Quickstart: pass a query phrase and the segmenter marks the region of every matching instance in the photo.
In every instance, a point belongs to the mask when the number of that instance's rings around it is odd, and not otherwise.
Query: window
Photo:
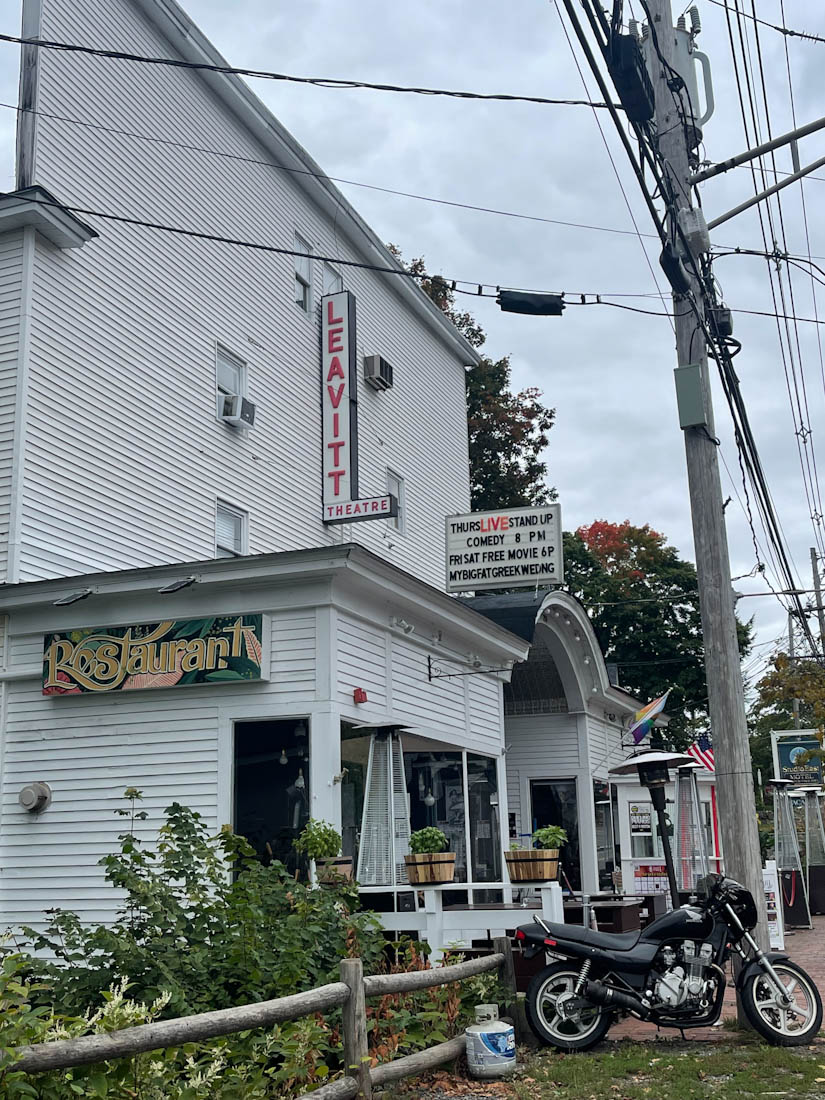
[[[325,295],[339,292],[343,290],[343,279],[341,273],[334,267],[328,263],[324,263],[323,270],[323,294]]]
[[[311,306],[311,258],[307,255],[295,255],[294,294],[296,304],[305,312],[309,313]],[[294,249],[296,253],[311,253],[311,247],[297,232],[294,237]]]
[[[215,556],[219,558],[241,556],[246,552],[248,513],[218,500],[216,514],[216,552]]]
[[[387,473],[387,492],[397,499],[397,515],[388,519],[388,525],[400,533],[404,533],[405,523],[405,486],[404,479],[388,468]]]
[[[217,407],[217,412],[220,417],[225,411],[223,398],[227,396],[239,395],[243,396],[246,392],[246,379],[247,363],[219,344],[216,353],[216,390],[218,398]]]

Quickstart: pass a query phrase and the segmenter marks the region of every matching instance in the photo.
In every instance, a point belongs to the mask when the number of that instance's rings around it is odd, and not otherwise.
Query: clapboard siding
[[[538,715],[534,716],[508,717],[505,728],[508,811],[516,814],[517,832],[521,833],[529,828],[529,807],[522,807],[522,782],[530,778],[573,777],[581,767],[578,732],[575,717],[566,715]]]
[[[154,840],[166,807],[176,800],[203,814],[210,829],[219,827],[217,797],[218,773],[218,707],[227,703],[225,694],[204,699],[200,688],[176,697],[170,692],[148,692],[144,695],[60,698],[36,696],[30,680],[8,683],[7,717],[0,810],[3,822],[0,831],[0,909],[4,922],[29,921],[34,911],[57,906],[77,910],[85,921],[113,919],[120,894],[105,884],[98,860],[116,849],[126,821],[114,811],[127,806],[122,795],[128,786],[145,791],[139,807],[150,815],[137,831],[146,842]],[[54,793],[51,807],[41,818],[26,814],[16,802],[20,787],[36,779],[47,779]]]
[[[341,703],[352,703],[354,687],[362,687],[367,691],[369,703],[374,707],[382,709],[387,706],[387,688],[386,633],[362,621],[339,614],[338,619],[337,655],[338,671],[338,693]]]
[[[23,280],[23,230],[0,235],[0,582],[7,579],[15,418],[15,405],[17,393],[17,378],[20,348],[20,338]]]
[[[590,715],[588,719],[588,737],[589,765],[591,773],[594,777],[605,779],[610,768],[624,759],[626,754],[621,745],[621,727],[604,719]]]
[[[395,366],[395,387],[382,395],[359,383],[361,494],[385,493],[387,466],[406,478],[406,533],[388,538],[384,520],[329,531],[319,522],[320,442],[317,309],[307,317],[292,302],[293,258],[178,237],[86,216],[101,236],[80,250],[64,253],[41,243],[37,248],[32,305],[31,395],[24,506],[22,572],[23,579],[207,557],[214,553],[214,507],[217,496],[248,510],[252,554],[353,539],[443,589],[443,516],[469,507],[464,375],[461,359],[409,310],[390,277],[344,268],[345,286],[357,296],[358,355],[381,353]],[[39,117],[36,179],[71,204],[291,249],[296,228],[321,255],[375,262],[376,256],[361,256],[287,172]],[[273,155],[254,140],[196,72],[42,52],[39,109],[269,162]],[[43,36],[168,57],[175,51],[130,0],[43,0]],[[244,436],[215,420],[214,359],[217,340],[248,362],[249,395],[257,404],[256,428]],[[313,262],[314,290],[321,288],[322,263]]]

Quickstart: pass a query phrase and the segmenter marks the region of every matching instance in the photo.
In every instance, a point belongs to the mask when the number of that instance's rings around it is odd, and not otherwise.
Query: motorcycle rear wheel
[[[541,1041],[567,1053],[589,1050],[603,1039],[613,1021],[612,1013],[601,1006],[589,1006],[573,1018],[562,1018],[556,1010],[559,997],[566,993],[572,994],[578,979],[580,968],[571,962],[560,961],[545,968],[532,978],[526,996],[526,1015],[531,1028]]]
[[[759,970],[746,983],[742,990],[742,1004],[749,1021],[757,1032],[773,1045],[786,1047],[811,1043],[818,1033],[822,1024],[823,1011],[821,998],[815,983],[803,969],[789,960],[773,962],[773,968],[792,1002],[788,1008],[779,1002],[774,986],[767,974]]]

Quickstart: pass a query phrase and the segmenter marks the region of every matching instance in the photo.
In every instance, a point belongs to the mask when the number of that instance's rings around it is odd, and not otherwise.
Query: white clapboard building
[[[294,860],[292,841],[310,816],[336,823],[377,908],[396,909],[408,829],[440,824],[457,856],[457,880],[502,894],[507,815],[502,686],[530,644],[446,593],[444,516],[470,510],[464,373],[478,357],[307,154],[238,78],[227,74],[28,47],[23,49],[17,191],[0,197],[0,568],[2,575],[0,926],[39,923],[46,908],[75,909],[85,921],[111,918],[118,903],[97,862],[115,848],[124,789],[142,789],[150,839],[173,800],[198,809],[213,829],[227,822],[249,837],[263,858]],[[223,60],[173,0],[24,0],[24,36],[219,66]]]

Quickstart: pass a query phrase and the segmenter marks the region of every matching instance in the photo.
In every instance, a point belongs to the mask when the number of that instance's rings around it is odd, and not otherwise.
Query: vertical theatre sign
[[[391,517],[397,514],[397,501],[390,495],[359,499],[358,487],[357,360],[356,356],[355,299],[349,290],[323,296],[321,303],[322,315],[321,383],[322,387],[322,474],[323,523],[332,524]]]

